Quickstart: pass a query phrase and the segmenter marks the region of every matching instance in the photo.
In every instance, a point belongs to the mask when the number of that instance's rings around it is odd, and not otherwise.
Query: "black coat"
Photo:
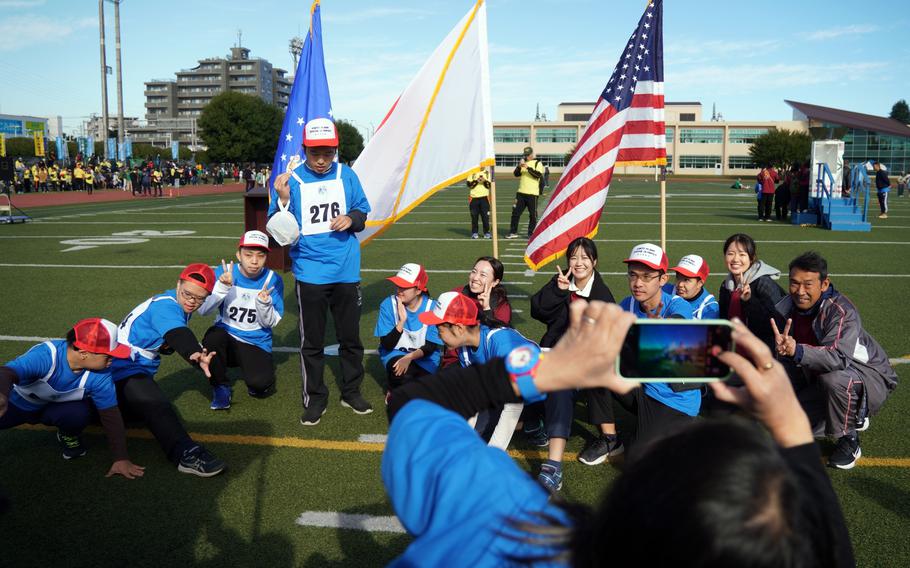
[[[556,344],[565,332],[568,326],[568,309],[572,293],[568,290],[560,290],[557,284],[558,275],[554,275],[544,287],[531,297],[531,314],[533,318],[547,325],[547,329],[540,342],[540,347],[551,347]],[[614,297],[598,272],[596,271],[592,274],[593,282],[589,299],[615,303]]]
[[[770,320],[778,315],[774,306],[786,295],[782,288],[769,276],[764,275],[750,282],[751,296],[749,301],[741,301],[742,319],[751,332],[768,345],[771,350],[775,353],[775,346],[774,335]],[[728,319],[732,292],[726,285],[722,284],[718,296],[719,309],[721,318]]]

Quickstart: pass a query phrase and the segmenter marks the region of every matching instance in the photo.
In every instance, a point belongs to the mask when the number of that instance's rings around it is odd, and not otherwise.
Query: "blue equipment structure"
[[[870,179],[863,164],[854,165],[850,173],[850,196],[842,196],[839,191],[840,183],[834,177],[826,163],[819,163],[816,179],[817,197],[810,198],[810,208],[817,220],[818,225],[829,230],[871,232],[871,223],[867,221],[869,201]],[[794,214],[794,224],[797,221]]]
[[[9,194],[0,191],[0,224],[7,224],[22,223],[33,220],[32,218],[24,212],[13,205]]]

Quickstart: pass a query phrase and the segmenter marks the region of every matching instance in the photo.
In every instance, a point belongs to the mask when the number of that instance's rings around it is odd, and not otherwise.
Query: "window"
[[[577,128],[536,128],[536,142],[541,143],[575,143],[577,140]]]
[[[674,165],[673,162],[673,156],[672,154],[668,154],[666,160],[667,158],[667,161],[666,168],[672,170]]]
[[[673,142],[675,134],[675,128],[673,127],[666,127],[666,142],[667,144],[671,144]]]
[[[565,167],[566,163],[566,158],[565,154],[540,154],[535,157],[542,162],[546,167]]]
[[[568,122],[586,122],[590,119],[591,113],[565,113],[564,116],[564,120]]]
[[[729,128],[729,142],[732,144],[753,144],[756,138],[767,133],[770,130],[767,128]]]
[[[513,168],[517,166],[520,162],[523,156],[520,154],[498,154],[495,156],[496,166],[498,167]]]
[[[530,140],[530,128],[494,128],[494,142],[511,143],[528,143]]]
[[[679,169],[714,169],[715,165],[722,163],[720,156],[688,156],[684,155],[680,156],[679,165]]]
[[[751,156],[728,156],[728,167],[731,169],[757,169],[758,167],[754,162]]]
[[[679,116],[679,121],[682,122],[694,122],[695,120],[695,113],[680,113]]]
[[[679,142],[684,143],[717,143],[719,144],[723,142],[723,130],[719,128],[680,128]]]

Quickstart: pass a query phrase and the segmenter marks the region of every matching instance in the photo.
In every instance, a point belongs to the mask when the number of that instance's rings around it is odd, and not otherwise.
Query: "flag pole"
[[[661,247],[665,253],[667,249],[666,246],[666,173],[662,172],[660,176],[660,203]]]
[[[498,235],[497,218],[496,195],[495,166],[490,166],[490,174],[491,186],[490,190],[491,210],[491,218],[490,220],[492,232],[493,256],[494,258],[498,258]]]

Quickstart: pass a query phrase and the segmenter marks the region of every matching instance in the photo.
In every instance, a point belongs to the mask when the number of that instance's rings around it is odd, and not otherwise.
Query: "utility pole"
[[[121,55],[120,22],[120,12],[119,7],[122,0],[113,0],[115,7],[116,52],[117,82],[118,112],[118,160],[120,149],[123,147],[125,134],[123,106],[122,76]]]
[[[100,41],[101,76],[102,98],[102,125],[104,134],[102,142],[105,156],[107,153],[107,139],[109,135],[107,83],[106,79],[107,75],[105,40],[104,6],[104,0],[99,0],[99,19]]]

